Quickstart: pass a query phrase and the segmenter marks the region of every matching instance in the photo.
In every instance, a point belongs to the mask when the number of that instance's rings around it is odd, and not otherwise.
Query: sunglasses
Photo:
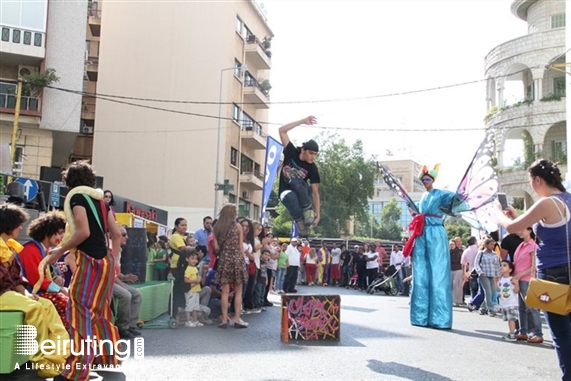
[[[421,181],[424,183],[429,183],[434,181],[430,178],[423,178]]]

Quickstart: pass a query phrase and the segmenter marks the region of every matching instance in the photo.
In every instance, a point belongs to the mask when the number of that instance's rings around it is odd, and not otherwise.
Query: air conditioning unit
[[[25,75],[34,74],[38,74],[39,72],[39,68],[34,66],[26,65],[18,65],[18,72],[20,76]]]
[[[90,126],[84,126],[82,127],[81,128],[81,133],[85,134],[89,134],[90,135],[94,133],[94,128]]]
[[[251,196],[249,191],[246,191],[242,192],[242,198],[247,199],[251,198],[249,197]]]

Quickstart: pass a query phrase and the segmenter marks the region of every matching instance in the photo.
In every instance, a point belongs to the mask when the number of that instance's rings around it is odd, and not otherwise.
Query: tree
[[[400,222],[400,218],[402,210],[398,205],[396,199],[392,198],[387,204],[383,206],[381,217],[381,225],[379,234],[382,239],[393,240],[400,240],[401,238],[402,227]]]
[[[40,73],[34,73],[22,75],[22,82],[23,86],[22,90],[26,95],[34,97],[39,97],[43,89],[48,86],[59,81],[60,78],[56,75],[56,70],[52,68],[46,68],[44,72]]]
[[[447,232],[449,240],[455,237],[461,237],[464,243],[465,243],[467,239],[471,234],[471,228],[469,224],[460,218],[449,217],[444,221],[444,226]]]
[[[347,234],[347,221],[352,217],[357,221],[364,221],[368,219],[368,199],[373,196],[374,188],[374,177],[376,168],[373,162],[365,160],[363,150],[363,144],[359,139],[351,146],[347,146],[346,141],[336,134],[322,134],[315,139],[320,142],[320,150],[317,160],[321,182],[320,186],[321,204],[321,220],[318,226],[314,229],[314,234],[326,237],[336,237]]]

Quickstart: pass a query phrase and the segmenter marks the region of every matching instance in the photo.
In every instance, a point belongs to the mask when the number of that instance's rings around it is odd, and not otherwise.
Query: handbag
[[[571,285],[564,284],[540,279],[532,278],[530,282],[527,294],[525,298],[525,302],[528,307],[545,310],[545,311],[565,316],[571,313]],[[569,244],[569,240],[568,223],[566,223],[566,231],[567,251],[569,278],[571,282],[571,258]]]

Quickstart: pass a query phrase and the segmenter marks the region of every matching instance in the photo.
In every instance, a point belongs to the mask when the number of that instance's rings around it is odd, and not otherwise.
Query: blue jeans
[[[531,332],[536,336],[543,337],[541,319],[539,310],[531,307],[527,307],[525,303],[525,298],[527,294],[529,286],[529,282],[520,280],[519,285],[520,291],[518,297],[519,316],[520,324],[520,328],[519,333],[525,335]],[[531,318],[528,322],[528,316]]]
[[[571,315],[566,316],[544,311],[547,323],[550,329],[559,363],[562,373],[562,381],[571,381]],[[564,265],[546,269],[538,269],[537,274],[537,278],[564,284],[570,284],[568,265]]]
[[[289,185],[291,192],[289,192],[282,198],[282,202],[290,214],[293,220],[298,220],[303,219],[303,211],[312,207],[311,197],[311,187],[307,182],[301,179],[296,178],[290,180]]]
[[[278,267],[275,278],[274,290],[277,292],[278,291],[283,290],[283,285],[285,274],[286,269],[284,268],[280,268]]]
[[[476,295],[475,299],[484,298],[483,308],[489,313],[494,313],[493,302],[493,277],[484,276],[479,278],[480,283],[481,287],[477,295]]]
[[[257,308],[263,307],[265,302],[264,298],[265,294],[266,285],[265,282],[260,282],[258,281],[255,286],[254,297],[254,307]]]
[[[469,281],[471,296],[472,297],[470,303],[472,305],[476,308],[479,309],[484,299],[484,293],[480,283],[479,278],[474,278],[470,277]]]

